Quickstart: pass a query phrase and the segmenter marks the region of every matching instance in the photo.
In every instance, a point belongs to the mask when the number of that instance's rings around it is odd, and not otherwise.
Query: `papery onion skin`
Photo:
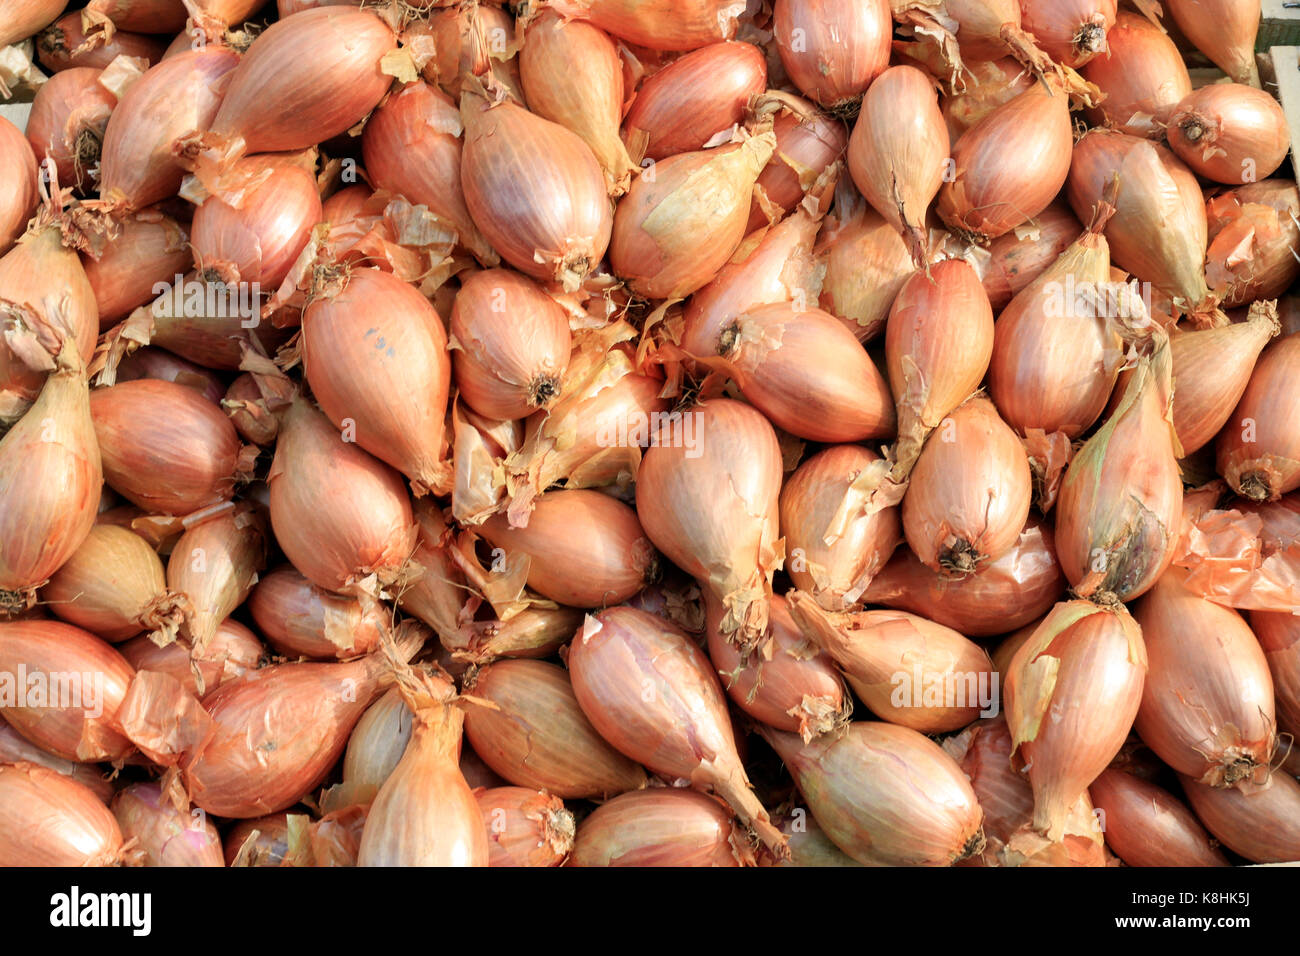
[[[313,583],[330,591],[343,591],[371,573],[391,582],[416,546],[416,531],[409,498],[397,473],[352,444],[344,442],[326,418],[302,399],[296,399],[285,413],[267,483],[270,488],[270,516],[276,540],[293,565]],[[335,477],[328,487],[317,487],[318,476],[326,466]]]
[[[245,192],[238,209],[216,196],[208,196],[194,213],[190,236],[196,261],[207,278],[217,277],[226,284],[255,283],[269,290],[275,289],[285,278],[309,240],[311,228],[322,219],[322,206],[314,177],[303,167],[275,158],[256,157],[235,163],[232,174],[252,177],[269,174],[266,179]]]
[[[172,144],[190,130],[206,128],[216,115],[240,59],[234,51],[215,46],[187,52],[154,66],[122,96],[106,128],[101,154],[100,197],[115,211],[137,211],[177,194],[185,174],[173,155]]]
[[[707,650],[714,668],[733,703],[751,717],[778,730],[799,734],[807,739],[822,733],[833,732],[848,720],[853,705],[829,656],[816,651],[804,637],[791,617],[785,599],[774,595],[769,619],[770,659],[759,653],[745,656],[722,634],[719,625],[724,610],[714,601],[707,601]]]
[[[124,838],[128,840],[135,838],[143,866],[184,867],[220,867],[225,865],[221,841],[214,824],[200,811],[193,815],[184,812],[173,806],[158,784],[131,784],[117,793],[113,801],[112,808]]]
[[[1113,263],[1174,298],[1174,304],[1187,311],[1201,309],[1210,295],[1204,276],[1207,227],[1203,194],[1193,173],[1166,148],[1136,137],[1096,128],[1083,136],[1075,146],[1067,193],[1072,208],[1081,219],[1090,219],[1097,203],[1117,174],[1120,182],[1115,214],[1105,228]]]
[[[67,0],[11,0],[0,19],[0,46],[7,46],[28,38],[48,25],[59,16],[67,5]]]
[[[188,244],[188,230],[166,215],[156,217],[147,209],[144,215],[126,217],[120,221],[121,232],[117,239],[107,245],[98,259],[83,254],[82,262],[98,306],[101,332],[124,318],[136,308],[152,301],[156,297],[155,287],[160,283],[172,283],[176,276],[188,272],[193,262],[193,253]]]
[[[889,4],[884,0],[776,0],[773,9],[773,28],[778,52],[790,80],[807,96],[829,109],[840,109],[852,104],[888,65],[893,28]]]
[[[495,3],[451,4],[437,3],[438,9],[428,10],[429,21],[416,20],[407,25],[401,34],[403,45],[419,50],[425,36],[432,47],[432,57],[423,65],[422,75],[453,97],[458,97],[465,88],[478,82],[499,84],[518,103],[526,102],[520,82],[519,43],[515,35],[515,22],[510,12]],[[435,4],[426,2],[418,5],[428,7]]]
[[[1248,786],[1262,781],[1275,746],[1274,689],[1266,658],[1248,625],[1234,610],[1212,603],[1182,587],[1183,572],[1176,569],[1166,573],[1138,605],[1136,615],[1151,662],[1134,728],[1149,748],[1178,772],[1213,787]]]
[[[738,144],[675,155],[654,164],[652,175],[643,173],[617,205],[609,246],[611,268],[639,295],[650,299],[683,298],[716,278],[741,243],[749,217],[752,186],[774,152],[775,136],[767,131]],[[710,197],[707,203],[700,201],[703,194]]]
[[[924,564],[934,570],[955,575],[971,574],[984,562],[998,559],[1014,546],[1027,519],[1032,496],[1032,478],[1023,445],[986,398],[974,398],[953,411],[932,436],[917,459],[901,509],[903,531],[910,548]]]
[[[804,461],[786,481],[779,498],[781,528],[789,558],[787,570],[796,588],[811,594],[825,607],[834,611],[859,602],[862,588],[878,574],[903,539],[898,510],[893,506],[870,513],[864,507],[849,512],[843,529],[835,520],[854,483],[882,458],[871,450],[854,444],[829,447]],[[833,535],[835,540],[829,543],[825,539]]]
[[[818,308],[803,306],[798,302],[778,302],[756,307],[742,314],[724,329],[714,351],[729,364],[744,397],[769,418],[772,424],[802,438],[823,442],[845,442],[893,436],[896,425],[895,409],[887,382],[872,360],[845,325]]]
[[[278,431],[278,421],[266,407],[262,390],[250,372],[238,376],[218,400],[222,408],[226,411],[239,434],[246,441],[261,446],[273,445]]]
[[[1168,413],[1168,351],[1161,345],[1154,361],[1142,358],[1125,391],[1121,404],[1075,455],[1061,483],[1055,511],[1058,558],[1077,594],[1103,596],[1107,593],[1124,602],[1147,591],[1173,560],[1182,507],[1182,481],[1175,455],[1176,439]]]
[[[335,296],[314,300],[303,313],[302,352],[306,377],[322,410],[348,439],[409,477],[417,494],[438,485],[444,420],[451,375],[445,326],[432,305],[416,288],[377,268],[353,271],[344,289]],[[395,394],[403,397],[399,404],[392,401]]]
[[[450,640],[444,639],[443,646],[455,660],[480,665],[502,657],[509,658],[542,659],[551,657],[565,645],[581,625],[584,614],[581,609],[564,607],[550,608],[530,607],[510,617],[508,621],[475,621],[458,631]]]
[[[989,245],[989,260],[979,266],[982,281],[994,312],[1000,313],[1012,299],[1054,263],[1082,233],[1083,228],[1065,202],[1055,201],[1030,222],[995,239]]]
[[[413,715],[397,687],[388,690],[365,711],[350,735],[342,766],[343,785],[353,788],[353,792],[358,798],[366,791],[372,798],[400,761],[411,736]]]
[[[43,584],[79,548],[92,528],[103,482],[99,450],[90,413],[87,384],[71,345],[66,345],[59,360],[62,366],[50,375],[31,409],[0,440],[0,500],[6,504],[0,511],[0,606],[27,604],[24,593]]]
[[[1107,766],[1124,743],[1137,713],[1148,666],[1141,630],[1124,607],[1104,608],[1085,601],[1067,601],[1058,605],[1018,649],[1003,676],[1004,708],[1013,737],[1013,750],[1028,775],[1034,794],[1034,828],[1052,840],[1061,839],[1071,807]]]
[[[572,343],[568,320],[562,308],[532,281],[502,268],[479,272],[465,280],[454,301],[449,330],[457,345],[453,358],[457,386],[464,400],[476,411],[490,419],[508,421],[524,417],[549,405],[560,392],[560,382],[569,360]]]
[[[511,528],[505,515],[496,513],[480,526],[480,532],[490,543],[504,549],[507,557],[523,552],[531,558],[528,585],[542,595],[563,604],[580,607],[599,607],[627,600],[649,583],[656,572],[656,555],[637,518],[635,510],[613,498],[598,491],[583,489],[561,489],[538,496],[527,528]]]
[[[1213,84],[1195,91],[1181,101],[1171,115],[1167,134],[1171,149],[1198,175],[1229,185],[1252,183],[1272,175],[1286,158],[1290,140],[1285,114],[1274,96],[1256,88],[1237,84]]]
[[[1255,59],[1256,38],[1261,20],[1261,0],[1168,0],[1167,9],[1183,35],[1238,83],[1259,87],[1259,74]]]
[[[817,822],[836,845],[859,863],[870,866],[948,866],[983,847],[982,814],[970,784],[953,759],[919,732],[886,723],[854,722],[843,736],[826,735],[804,745],[797,736],[771,731],[762,732],[786,764]]]
[[[266,351],[273,351],[292,334],[293,330],[280,330],[268,324],[251,325],[257,319],[252,287],[247,285],[229,287],[204,281],[201,273],[191,272],[182,277],[179,283],[174,282],[147,307],[152,326],[151,343],[206,368],[222,370],[238,370],[243,357],[242,347],[256,338]]]
[[[919,264],[926,260],[925,219],[928,210],[943,183],[950,144],[934,85],[919,69],[906,65],[888,68],[867,91],[849,143],[848,164],[853,180],[872,207],[905,237],[914,260]]]
[[[1206,282],[1221,298],[1224,309],[1244,306],[1258,300],[1276,299],[1282,296],[1300,276],[1300,265],[1293,252],[1300,247],[1300,193],[1293,184],[1279,179],[1271,179],[1230,190],[1211,199],[1207,202],[1208,240]],[[1242,258],[1242,241],[1249,239],[1248,253]]]
[[[466,205],[461,186],[462,129],[459,111],[451,98],[422,80],[406,86],[383,102],[370,116],[362,136],[362,148],[366,171],[377,188],[401,194],[413,203],[425,205],[432,213],[449,221],[456,229],[460,244],[486,264],[496,263],[496,255],[478,230]]]
[[[82,24],[81,10],[75,10],[62,16],[36,37],[37,58],[42,67],[52,73],[77,66],[103,70],[119,55],[143,58],[152,66],[161,60],[166,44],[158,37],[118,30],[106,41],[101,33],[95,33],[96,41],[86,49],[82,49],[88,38]]]
[[[1030,429],[1040,429],[1049,434],[1059,431],[1072,440],[1086,431],[1105,410],[1123,359],[1123,343],[1112,314],[1123,308],[1118,286],[1110,281],[1109,248],[1097,222],[1067,249],[1058,259],[1012,299],[997,320],[989,378],[989,392],[1003,418],[1023,436]]]
[[[181,640],[160,648],[148,635],[141,635],[122,644],[119,649],[125,659],[138,671],[154,671],[170,675],[190,693],[201,696],[195,676],[195,670],[201,676],[205,692],[210,692],[223,684],[257,668],[266,653],[266,648],[253,632],[233,619],[228,618],[219,624],[205,651],[195,652]]]
[[[96,524],[80,547],[41,590],[41,597],[59,618],[112,642],[122,641],[144,631],[179,626],[184,601],[167,591],[163,565],[157,554],[143,538],[123,528]]]
[[[1044,211],[1060,191],[1069,174],[1073,140],[1067,95],[1059,82],[1044,80],[990,113],[952,145],[952,177],[939,189],[937,211],[951,229],[982,242],[999,237]]]
[[[940,574],[922,564],[909,548],[900,549],[883,569],[874,576],[860,599],[866,604],[879,604],[915,613],[971,637],[989,637],[1022,627],[1047,613],[1068,585],[1056,557],[1055,538],[1051,525],[1031,516],[1014,546],[997,559],[988,562],[974,573],[958,578]]]
[[[91,363],[97,323],[94,295],[77,254],[62,244],[60,227],[43,211],[23,238],[0,259],[0,302],[4,302],[5,338],[0,347],[0,424],[12,424],[30,408],[46,382],[55,380],[46,370],[60,364],[65,367],[64,386],[54,392],[66,403],[76,391],[71,388],[73,351],[78,353],[83,364]],[[66,358],[48,364],[41,355],[42,351],[53,357],[66,342],[73,346]],[[41,321],[55,332],[49,333],[40,328]],[[57,297],[50,293],[50,288],[60,291]],[[21,346],[28,339],[26,350]]]
[[[1040,47],[1062,65],[1078,68],[1107,49],[1107,31],[1115,24],[1117,0],[1020,0],[1023,28],[1034,37]]]
[[[1090,786],[1089,791],[1095,805],[1104,815],[1105,836],[1108,846],[1129,866],[1149,867],[1172,866],[1229,866],[1227,860],[1190,810],[1180,801],[1162,788],[1123,771],[1111,768],[1104,771]]]
[[[241,503],[235,510],[224,512],[208,520],[193,523],[176,542],[168,562],[167,579],[169,589],[188,598],[188,607],[181,634],[189,639],[200,657],[205,655],[222,622],[245,601],[258,573],[265,565],[265,530],[260,516],[251,504]]]
[[[111,812],[90,789],[52,770],[21,762],[15,765],[0,765],[0,861],[6,866],[108,866],[119,862],[123,842],[121,832]]]
[[[838,849],[816,822],[804,813],[792,814],[777,825],[790,840],[791,859],[774,865],[785,867],[861,867],[862,865]]]
[[[611,195],[625,193],[636,167],[619,135],[624,103],[624,71],[613,39],[601,29],[582,20],[567,20],[553,11],[544,9],[526,25],[525,41],[519,55],[520,74],[530,109],[539,116],[565,126],[582,138],[604,170]],[[582,63],[581,71],[568,68],[574,63]]]
[[[778,858],[788,856],[784,838],[771,824],[766,811],[753,793],[736,749],[724,693],[706,656],[682,630],[656,615],[626,607],[605,609],[589,620],[570,646],[567,660],[577,701],[597,731],[623,753],[670,779],[687,779],[697,789],[713,791],[725,799],[742,821],[750,825]]]
[[[1279,772],[1271,775],[1267,786],[1259,790],[1223,789],[1210,787],[1179,775],[1189,803],[1207,829],[1227,848],[1255,863],[1292,863],[1300,861],[1300,783],[1287,774]]]
[[[661,788],[623,794],[605,803],[579,824],[568,865],[578,867],[626,866],[631,867],[740,866],[753,865],[754,857],[742,829],[737,825],[728,809],[718,800],[688,789]]]
[[[49,159],[54,162],[60,183],[80,189],[90,185],[89,168],[96,164],[105,126],[117,101],[116,97],[98,83],[100,72],[89,68],[68,69],[54,76],[38,90],[27,125],[27,135],[39,160]]]
[[[602,169],[584,140],[566,128],[542,118],[509,101],[491,105],[480,95],[465,91],[460,106],[465,131],[461,165],[461,183],[468,210],[482,234],[509,264],[535,279],[560,282],[568,289],[576,288],[600,263],[610,242],[613,219]]]
[[[56,756],[79,762],[119,760],[132,751],[131,742],[119,732],[115,716],[135,672],[117,651],[87,631],[56,621],[22,620],[0,624],[0,671],[9,677],[3,717],[33,743]],[[45,678],[38,685],[30,678],[40,672]],[[24,671],[28,676],[26,686],[18,677]],[[39,688],[44,690],[43,699],[33,696]]]
[[[169,34],[178,32],[184,27],[187,12],[180,0],[91,0],[86,9],[99,17],[111,20],[113,25],[122,29],[151,33]]]
[[[1294,735],[1300,734],[1300,616],[1286,612],[1250,611],[1249,622],[1265,654],[1274,686],[1276,711],[1280,731]],[[1296,746],[1293,739],[1292,748]]]
[[[759,306],[793,300],[801,296],[810,301],[815,295],[818,267],[813,258],[813,246],[818,228],[817,218],[802,210],[774,225],[745,256],[724,266],[713,280],[690,297],[685,308],[680,344],[685,351],[700,356],[717,355],[722,334],[741,315]]]
[[[550,867],[562,865],[573,847],[575,828],[573,816],[565,807],[562,800],[545,792],[515,787],[501,787],[476,792],[476,797],[487,830],[489,847],[489,867],[525,866]]]
[[[460,624],[459,615],[464,602],[465,581],[462,573],[453,561],[446,546],[450,539],[446,516],[434,501],[427,497],[415,502],[414,515],[417,526],[417,543],[411,559],[424,570],[398,592],[397,603],[402,610],[429,625],[443,642],[458,631]]]
[[[816,248],[819,261],[826,265],[819,301],[821,307],[838,318],[864,343],[883,332],[892,304],[916,267],[901,236],[853,190],[837,192],[835,209],[823,222]]]
[[[1156,140],[1162,139],[1173,110],[1192,90],[1191,81],[1181,53],[1163,29],[1139,14],[1123,9],[1116,16],[1115,23],[1107,32],[1107,50],[1100,52],[1081,71],[1085,79],[1097,85],[1106,96],[1099,105],[1088,111],[1089,119],[1096,124],[1104,123],[1119,131]]]
[[[149,512],[185,515],[228,499],[233,495],[241,443],[227,415],[193,389],[168,381],[142,379],[95,390],[89,400],[107,483],[129,500]]]
[[[847,613],[825,613],[806,595],[794,591],[789,600],[792,616],[810,642],[832,657],[860,699],[883,720],[931,735],[959,730],[981,715],[988,716],[998,707],[997,679],[986,652],[957,632],[906,612],[881,610]]]
[[[968,81],[963,92],[953,91],[942,97],[940,104],[949,133],[950,140],[954,142],[991,112],[1026,90],[1038,80],[1020,63],[1008,55],[995,60],[970,62],[964,64],[974,78],[973,82]]]
[[[1252,308],[1249,321],[1210,329],[1187,331],[1173,337],[1170,344],[1174,379],[1173,423],[1185,456],[1191,455],[1212,441],[1232,415],[1250,382],[1251,374],[1263,349],[1278,330],[1276,311],[1262,304]]]
[[[767,602],[776,565],[775,545],[779,535],[778,499],[782,478],[781,451],[775,434],[766,418],[746,404],[719,398],[692,409],[698,441],[693,449],[660,443],[646,450],[637,475],[637,512],[647,535],[663,555],[700,582],[700,586],[729,607],[721,628],[736,642],[751,649],[766,629]]]
[[[247,606],[260,631],[275,649],[286,655],[323,659],[345,659],[365,654],[377,647],[386,624],[385,616],[375,603],[333,594],[317,587],[290,566],[282,566],[261,577],[249,595]]]
[[[1025,775],[1012,766],[1012,734],[1001,716],[977,721],[959,735],[942,741],[943,749],[957,761],[971,783],[984,814],[984,826],[987,842],[980,855],[959,864],[975,866],[1107,866],[1100,823],[1086,794],[1073,805],[1062,839],[1053,843],[1032,830],[1034,804],[1032,789]]]
[[[713,137],[742,122],[748,101],[766,89],[767,71],[762,52],[750,43],[725,42],[710,45],[688,53],[653,75],[642,84],[623,122],[623,137],[634,160],[645,158],[657,161],[679,153],[702,149]]]
[[[305,11],[278,21],[256,37],[233,77],[211,125],[197,124],[190,129],[206,131],[214,146],[242,144],[242,151],[248,154],[306,149],[347,131],[372,110],[388,89],[392,78],[380,70],[380,59],[396,47],[396,38],[387,25],[371,12],[351,8],[331,7]]]
[[[949,259],[911,275],[892,304],[886,329],[885,346],[890,386],[898,407],[899,443],[896,449],[896,475],[905,476],[914,464],[927,434],[977,389],[989,365],[995,332],[992,310],[977,274],[966,261]]]
[[[1300,388],[1296,388],[1297,378],[1296,367],[1300,360],[1300,334],[1292,333],[1267,347],[1259,358],[1242,398],[1219,436],[1216,447],[1218,471],[1235,491],[1252,501],[1277,500],[1280,496],[1300,487],[1300,434],[1294,425],[1300,418]]]
[[[0,765],[24,763],[34,764],[57,772],[87,787],[105,804],[110,800],[114,792],[114,786],[96,764],[74,762],[55,756],[30,742],[5,721],[0,720]]]
[[[494,702],[500,710],[472,706],[466,711],[465,729],[467,741],[486,764],[512,784],[543,790],[563,798],[607,798],[646,786],[645,770],[607,744],[580,709],[567,673],[559,666],[541,661],[501,660],[482,668],[466,693]]]
[[[807,101],[781,94],[785,108],[779,111],[772,127],[776,140],[776,151],[756,180],[756,193],[747,230],[751,231],[768,221],[757,195],[758,189],[784,213],[790,213],[845,152],[848,141],[847,131],[839,120],[826,114]]]
[[[214,405],[219,405],[227,392],[224,381],[219,374],[161,348],[147,347],[134,351],[123,359],[116,368],[116,381],[120,382],[146,379],[170,382],[192,389]]]
[[[0,197],[0,256],[8,251],[24,230],[39,201],[37,182],[39,177],[37,159],[30,144],[24,134],[6,118],[0,117],[0,159],[12,182]]]
[[[372,657],[349,663],[329,664],[313,663],[279,664],[249,673],[216,689],[204,699],[204,708],[212,717],[215,733],[205,748],[184,764],[184,780],[197,807],[223,817],[250,818],[286,809],[317,787],[342,754],[353,727],[379,691],[384,664]]]
[[[629,42],[655,50],[692,50],[708,43],[732,38],[740,11],[728,0],[567,0],[554,6],[562,13],[588,19],[603,30]]]
[[[379,789],[366,820],[357,855],[357,866],[446,866],[461,867],[488,866],[490,855],[487,831],[479,805],[457,765],[462,736],[463,712],[457,705],[422,701],[423,706],[416,707],[411,737],[400,761]]]
[[[256,866],[279,867],[288,852],[288,828],[287,815],[283,813],[239,821],[225,833],[225,866]]]

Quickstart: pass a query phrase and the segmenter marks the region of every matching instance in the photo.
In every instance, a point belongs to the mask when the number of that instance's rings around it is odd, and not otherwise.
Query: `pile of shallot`
[[[1216,866],[1300,858],[1300,321],[1300,207],[1285,116],[1254,52],[1260,0],[1067,0],[158,0],[10,0],[0,6],[0,96],[31,102],[25,128],[0,122],[0,865],[293,866]]]

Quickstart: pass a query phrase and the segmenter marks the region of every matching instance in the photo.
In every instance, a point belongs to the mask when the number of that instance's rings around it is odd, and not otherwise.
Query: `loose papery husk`
[[[1181,530],[1173,564],[1189,572],[1182,582],[1185,588],[1219,604],[1233,608],[1294,613],[1300,602],[1300,500],[1293,494],[1273,503],[1258,505],[1239,501],[1219,508],[1218,503],[1228,492],[1223,482],[1216,482],[1199,494],[1188,493],[1184,505]]]
[[[1101,822],[1086,794],[1080,797],[1071,809],[1061,839],[1054,843],[1033,829],[1033,791],[1024,774],[1011,766],[1012,738],[1004,718],[998,716],[979,720],[958,735],[945,739],[941,745],[958,763],[970,779],[984,814],[984,826],[987,842],[979,855],[960,862],[961,866],[1110,866],[1104,847]]]
[[[1007,668],[1003,687],[1006,719],[1012,734],[1014,766],[1025,769],[1034,790],[1034,828],[1051,840],[1061,839],[1073,804],[1122,747],[1139,706],[1147,659],[1140,628],[1123,606],[1104,608],[1082,601],[1059,603],[1018,649]],[[1061,699],[1061,692],[1086,690],[1092,695],[1085,699]],[[1056,654],[1048,653],[1059,642]]]
[[[836,732],[847,724],[853,711],[852,699],[830,657],[811,644],[798,628],[783,597],[774,594],[769,615],[769,640],[764,644],[763,651],[745,655],[721,633],[719,625],[723,610],[715,600],[706,600],[707,652],[733,703],[751,717],[779,730],[798,734],[806,742],[821,734]]]
[[[625,469],[634,475],[649,435],[636,442],[632,441],[633,425],[640,419],[668,409],[668,401],[659,394],[665,385],[656,377],[639,373],[629,352],[613,347],[634,337],[637,331],[621,319],[600,329],[575,334],[574,349],[561,384],[560,394],[548,411],[530,417],[523,446],[503,462],[504,478],[509,495],[508,513],[511,525],[526,526],[534,498],[560,480],[567,479],[566,486],[575,487],[574,473],[616,475]],[[626,422],[627,442],[601,443],[599,434],[602,429],[621,439],[617,429]]]
[[[1207,204],[1209,246],[1207,250],[1206,279],[1211,289],[1221,297],[1224,308],[1244,306],[1258,300],[1279,298],[1300,276],[1300,263],[1297,259],[1300,243],[1300,195],[1294,183],[1274,179],[1239,187],[1211,198]]]
[[[1056,507],[1056,532],[1059,559],[1076,595],[1101,602],[1130,600],[1150,588],[1174,557],[1182,498],[1182,484],[1176,458],[1182,453],[1172,423],[1171,401],[1172,395],[1171,359],[1167,340],[1159,337],[1152,358],[1142,357],[1117,409],[1075,455],[1064,478]]]

